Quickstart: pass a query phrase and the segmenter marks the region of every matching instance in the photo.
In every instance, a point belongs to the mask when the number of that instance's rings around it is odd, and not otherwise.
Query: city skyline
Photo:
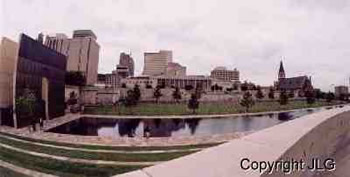
[[[28,34],[35,38],[39,32],[46,34],[64,33],[70,36],[73,30],[80,29],[91,29],[96,33],[101,49],[99,73],[107,73],[112,71],[117,62],[120,52],[131,52],[135,62],[135,75],[141,75],[143,68],[143,53],[148,52],[156,52],[160,50],[172,50],[174,54],[174,59],[188,68],[188,74],[202,74],[209,75],[211,70],[217,66],[225,66],[230,69],[237,68],[241,71],[242,81],[247,80],[252,81],[260,85],[272,85],[277,78],[279,62],[283,60],[287,76],[310,75],[314,85],[326,91],[333,90],[332,85],[348,85],[350,73],[346,68],[349,64],[350,51],[348,47],[350,43],[350,39],[347,33],[350,26],[350,21],[346,19],[350,14],[348,1],[343,0],[301,1],[289,1],[281,2],[270,0],[258,5],[252,1],[239,2],[235,1],[188,1],[165,2],[159,1],[145,2],[140,0],[136,1],[106,1],[100,2],[86,1],[82,4],[77,1],[18,1],[2,1],[1,8],[0,36],[5,36],[17,41],[21,32]],[[10,13],[17,8],[17,13]]]

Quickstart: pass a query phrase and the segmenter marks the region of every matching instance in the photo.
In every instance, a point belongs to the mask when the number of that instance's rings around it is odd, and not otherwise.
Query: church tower
[[[285,79],[286,77],[285,71],[284,68],[283,63],[281,60],[280,65],[278,76],[278,80]]]

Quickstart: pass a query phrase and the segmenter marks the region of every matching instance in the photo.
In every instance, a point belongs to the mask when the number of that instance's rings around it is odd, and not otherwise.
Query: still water
[[[298,118],[311,113],[320,111],[326,108],[315,108],[317,109],[301,110],[297,111],[272,114],[264,114],[252,116],[243,116],[227,118],[199,119],[201,118],[191,119],[119,119],[97,118],[88,118],[84,117],[67,123],[49,130],[48,132],[67,134],[91,136],[102,136],[125,137],[143,137],[146,131],[152,137],[174,137],[200,135],[198,136],[206,135],[210,135],[260,130],[278,124],[294,119]]]

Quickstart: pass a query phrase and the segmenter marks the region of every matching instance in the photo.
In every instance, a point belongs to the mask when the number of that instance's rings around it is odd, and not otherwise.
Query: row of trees
[[[319,90],[314,90],[312,91],[306,91],[302,96],[300,93],[299,97],[311,98],[318,99],[324,99],[328,101],[326,102],[330,102],[335,99],[335,97],[334,93],[330,92],[326,93],[327,92],[322,92]],[[257,86],[256,91],[257,89],[255,96],[258,100],[265,98],[265,96],[260,87],[261,86]],[[286,92],[288,91],[281,91],[282,97],[286,97],[287,99],[296,97],[294,91]],[[270,88],[268,95],[267,95],[269,99],[274,100],[275,98],[275,90],[272,88]]]
[[[134,88],[127,91],[126,97],[120,99],[119,102],[126,107],[132,107],[137,105],[140,100],[141,96],[141,92],[139,86],[137,85],[136,84]],[[195,91],[191,96],[190,100],[188,102],[188,108],[192,110],[193,114],[195,114],[195,110],[199,108],[199,98],[200,100],[202,90],[198,87]],[[158,86],[154,89],[153,96],[155,99],[156,103],[158,103],[160,98],[163,96],[161,89],[163,87]],[[180,90],[177,86],[172,94],[173,98],[177,104],[178,103],[179,103],[182,98],[182,95]]]
[[[136,106],[140,100],[141,96],[141,92],[139,86],[135,85],[133,89],[128,90],[125,98],[122,98],[118,101],[127,107]],[[321,98],[327,100],[327,102],[330,102],[336,98],[332,92],[326,93],[320,93],[316,91],[306,91],[305,94],[306,102],[309,104],[313,104],[316,100]],[[195,114],[195,110],[199,108],[199,100],[201,97],[202,90],[198,86],[193,94],[192,92],[189,102],[188,100],[188,108],[193,110],[193,114]],[[245,108],[248,113],[249,109],[255,105],[255,101],[252,94],[248,91],[246,91],[243,96],[240,102],[240,105]],[[278,101],[280,105],[286,105],[289,103],[289,99],[294,97],[294,93],[285,91],[281,91],[279,95]],[[163,95],[161,91],[162,87],[161,86],[157,86],[152,93],[156,103],[159,103],[160,99]],[[179,103],[182,98],[182,95],[180,90],[177,86],[171,95],[176,103]],[[256,99],[259,100],[263,99],[265,96],[260,87],[258,86],[256,89],[257,91],[255,95]],[[275,100],[275,92],[273,88],[271,88],[268,94],[268,99]]]
[[[306,103],[311,104],[315,103],[316,99],[326,99],[327,102],[330,102],[335,99],[334,93],[330,92],[326,93],[319,93],[316,91],[306,91],[305,93]],[[246,91],[243,96],[240,103],[241,105],[242,106],[246,108],[246,112],[248,112],[250,108],[254,106],[255,104],[255,100],[253,99],[253,95],[248,91]],[[281,91],[280,93],[278,102],[282,105],[286,105],[289,103],[289,99],[294,97],[294,93],[292,94],[285,91]],[[261,90],[261,89],[258,88],[258,90],[255,96],[257,99],[261,99],[265,97],[264,96]],[[275,94],[273,89],[270,89],[268,96],[271,100],[275,100]]]

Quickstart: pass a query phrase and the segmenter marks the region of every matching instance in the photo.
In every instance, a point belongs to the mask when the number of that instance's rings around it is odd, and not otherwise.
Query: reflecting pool
[[[82,135],[89,136],[102,136],[125,137],[141,137],[147,134],[152,137],[169,137],[192,136],[197,135],[201,136],[239,132],[254,131],[260,130],[278,124],[301,117],[308,114],[327,109],[325,108],[315,108],[317,109],[297,110],[299,111],[277,113],[273,114],[263,114],[251,116],[238,116],[226,118],[219,118],[203,119],[199,118],[191,119],[121,119],[99,118],[90,118],[84,117],[67,123],[49,130],[47,131],[50,132],[64,134]]]

